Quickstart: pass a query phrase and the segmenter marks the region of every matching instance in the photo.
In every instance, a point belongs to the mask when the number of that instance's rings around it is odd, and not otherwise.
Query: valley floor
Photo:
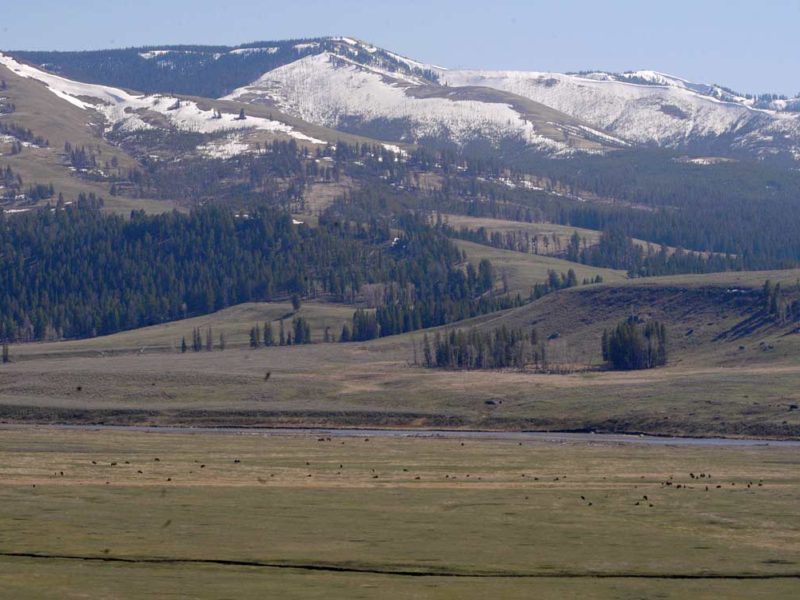
[[[720,366],[678,365],[647,372],[623,373],[594,371],[562,375],[509,371],[487,372],[452,372],[411,366],[412,340],[389,338],[363,344],[327,344],[265,349],[234,348],[221,352],[122,351],[80,352],[20,360],[0,368],[0,422],[235,427],[419,427],[509,430],[628,432],[668,435],[800,439],[800,365],[789,363]]]
[[[11,345],[11,363],[0,365],[0,422],[229,427],[382,427],[605,432],[685,436],[800,439],[800,329],[795,322],[778,323],[763,312],[762,288],[766,280],[782,284],[787,293],[800,294],[800,270],[717,273],[627,280],[622,272],[576,266],[579,278],[591,279],[601,273],[606,283],[561,290],[514,309],[494,313],[452,325],[456,329],[476,328],[489,333],[502,326],[527,332],[535,328],[545,344],[551,372],[511,371],[452,372],[414,366],[422,361],[424,336],[435,337],[436,329],[356,343],[323,343],[323,332],[334,338],[352,321],[354,306],[318,300],[305,300],[298,312],[287,302],[241,304],[212,314],[92,339]],[[667,326],[669,358],[666,368],[628,373],[603,371],[599,350],[603,331],[634,315],[643,320],[657,320]],[[533,283],[546,280],[549,269],[565,272],[573,262],[459,242],[473,262],[488,258],[502,273],[511,293],[526,297]],[[309,322],[313,345],[251,349],[248,344],[251,327],[269,322],[276,332],[282,319],[287,328],[297,316]],[[182,340],[191,340],[195,329],[215,340],[213,352],[180,352]],[[223,352],[216,342],[222,333],[227,343]]]
[[[13,598],[146,597],[231,597],[329,598],[530,598],[642,598],[793,598],[800,578],[800,524],[794,506],[800,487],[797,450],[777,447],[656,447],[595,443],[552,443],[462,439],[330,438],[313,435],[156,434],[137,432],[34,430],[1,432],[0,446],[0,587]]]

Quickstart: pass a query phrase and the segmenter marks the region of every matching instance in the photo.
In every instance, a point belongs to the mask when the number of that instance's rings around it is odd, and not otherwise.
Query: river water
[[[800,440],[777,440],[734,438],[671,437],[646,435],[560,432],[452,430],[328,428],[270,428],[139,426],[0,424],[0,432],[4,430],[49,430],[100,431],[118,431],[163,434],[196,434],[270,436],[309,436],[339,438],[425,438],[522,441],[560,443],[596,443],[662,446],[772,447],[800,447]]]

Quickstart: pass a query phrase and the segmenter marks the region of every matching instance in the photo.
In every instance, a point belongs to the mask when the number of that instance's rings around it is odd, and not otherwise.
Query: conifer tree
[[[194,328],[193,333],[193,339],[192,348],[194,352],[200,352],[203,347],[202,335],[199,328]]]
[[[432,353],[429,339],[427,333],[423,336],[423,352],[424,366],[428,368],[433,368],[433,357]]]
[[[294,341],[295,344],[311,344],[311,339],[310,326],[307,320],[302,317],[298,317],[293,321]]]
[[[258,346],[258,341],[256,335],[256,329],[255,327],[251,327],[249,335],[249,343],[251,348],[257,348]]]

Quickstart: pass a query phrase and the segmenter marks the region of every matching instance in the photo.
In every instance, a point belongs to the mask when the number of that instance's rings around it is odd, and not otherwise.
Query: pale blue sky
[[[567,0],[546,2],[535,0],[399,0],[391,2],[344,0],[123,0],[2,0],[0,7],[0,49],[82,49],[187,43],[232,45],[251,41],[332,35],[352,35],[426,62],[452,67],[569,71],[592,69],[612,70],[655,69],[701,82],[720,83],[744,92],[773,92],[796,95],[800,90],[800,0],[693,0],[608,0]]]

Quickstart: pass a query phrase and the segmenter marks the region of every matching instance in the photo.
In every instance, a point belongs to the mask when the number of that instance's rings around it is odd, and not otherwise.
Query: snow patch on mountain
[[[151,60],[168,54],[172,51],[168,50],[152,50],[154,51],[140,52],[139,55],[140,57],[146,60]]]
[[[800,119],[795,115],[753,109],[740,103],[708,96],[712,88],[653,71],[638,71],[616,76],[605,73],[593,73],[574,75],[540,72],[500,71],[449,71],[441,73],[442,82],[452,86],[485,86],[513,93],[546,105],[632,141],[669,147],[682,147],[692,143],[727,136],[733,137],[742,149],[757,146],[760,153],[769,154],[771,149],[763,147],[765,139],[757,139],[758,132],[769,131],[790,141],[794,145],[800,144]]]
[[[405,74],[387,71],[371,66],[365,66],[329,52],[307,57],[269,72],[253,83],[235,91],[225,98],[271,104],[303,120],[327,127],[336,128],[355,118],[362,122],[379,121],[408,122],[410,139],[401,140],[412,142],[424,138],[448,138],[460,144],[482,137],[498,142],[503,137],[516,136],[528,143],[555,153],[567,153],[572,150],[565,144],[539,135],[533,125],[507,104],[431,97],[419,98],[409,94],[408,90],[423,81]]]
[[[191,50],[169,49],[161,49],[157,50],[152,50],[138,53],[140,57],[146,60],[160,59],[163,57],[174,54],[177,55],[197,55],[208,56],[214,60],[218,60],[224,54],[219,52],[207,52]],[[168,60],[163,62],[167,64]]]
[[[272,47],[257,47],[239,48],[229,51],[228,54],[233,55],[249,55],[263,53],[270,54],[274,54],[280,51],[278,47],[270,46]]]
[[[326,143],[301,133],[285,123],[265,118],[248,116],[240,120],[237,115],[202,109],[196,102],[163,95],[135,95],[121,89],[107,86],[77,82],[32,67],[0,53],[0,63],[19,76],[39,80],[56,96],[83,110],[96,110],[106,118],[106,131],[114,130],[133,131],[155,128],[147,121],[148,113],[155,113],[166,118],[172,126],[179,130],[204,133],[215,133],[236,130],[259,130],[284,134],[299,140],[317,144]]]
[[[250,150],[250,146],[247,142],[243,140],[242,136],[237,134],[228,136],[222,140],[216,140],[200,146],[197,149],[200,153],[208,157],[226,159],[248,152]]]

